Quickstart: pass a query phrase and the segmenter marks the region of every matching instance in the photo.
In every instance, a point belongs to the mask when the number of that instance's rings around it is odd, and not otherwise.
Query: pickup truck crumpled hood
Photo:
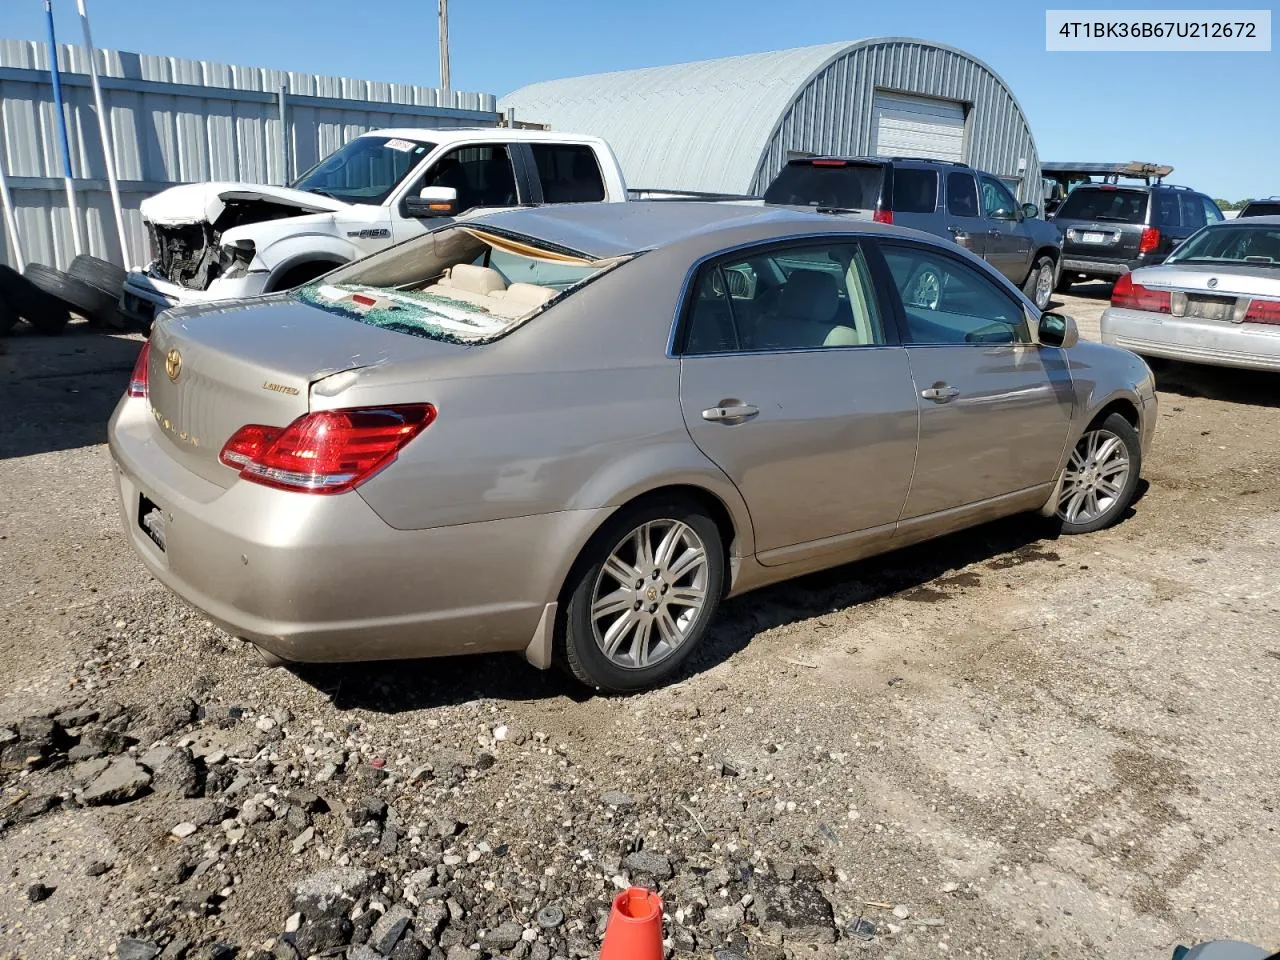
[[[171,225],[191,224],[205,222],[214,223],[224,210],[227,200],[256,200],[297,207],[303,213],[335,212],[347,209],[349,204],[336,199],[285,187],[231,182],[211,182],[186,184],[170,188],[142,201],[140,211],[144,219],[152,224]]]

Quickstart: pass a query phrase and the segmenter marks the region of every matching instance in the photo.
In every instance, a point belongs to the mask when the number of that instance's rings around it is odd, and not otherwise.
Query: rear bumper
[[[238,480],[225,489],[188,471],[166,454],[154,437],[146,401],[125,398],[108,425],[125,534],[150,573],[225,630],[292,662],[373,660],[524,649],[535,635],[544,607],[558,596],[565,553],[583,543],[609,510],[585,510],[410,531],[391,529],[356,492],[332,496],[299,495]],[[140,493],[156,504],[166,516],[165,551],[156,546],[137,524]]]
[[[1115,260],[1085,257],[1078,254],[1064,254],[1062,272],[1065,274],[1082,273],[1093,276],[1117,277],[1142,267],[1152,265],[1153,261],[1141,258],[1130,260]]]
[[[1101,337],[1104,342],[1123,347],[1141,355],[1240,368],[1280,371],[1280,326],[1192,320],[1121,308],[1107,308],[1101,319]]]

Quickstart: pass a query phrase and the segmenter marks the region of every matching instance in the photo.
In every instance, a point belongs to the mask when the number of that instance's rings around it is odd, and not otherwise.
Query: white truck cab
[[[194,183],[173,187],[143,201],[140,210],[149,235],[152,259],[146,267],[128,272],[120,305],[125,312],[147,323],[160,311],[172,306],[243,298],[293,288],[348,262],[420,234],[447,221],[509,207],[572,202],[626,202],[627,190],[617,159],[604,139],[545,131],[498,128],[453,128],[445,129],[383,129],[361,134],[285,187],[240,183]]]

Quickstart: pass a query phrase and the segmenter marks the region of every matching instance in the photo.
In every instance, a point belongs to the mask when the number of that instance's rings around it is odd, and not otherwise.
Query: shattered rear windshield
[[[462,344],[482,344],[501,337],[595,277],[630,258],[595,259],[529,238],[491,232],[482,228],[456,225],[399,245],[337,270],[295,291],[293,296],[307,305],[363,323],[409,335]]]

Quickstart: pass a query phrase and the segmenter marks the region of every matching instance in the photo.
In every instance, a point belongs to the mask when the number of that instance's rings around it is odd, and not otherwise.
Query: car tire
[[[1104,529],[1118,522],[1132,503],[1140,479],[1142,462],[1141,440],[1135,428],[1120,413],[1113,413],[1089,426],[1078,441],[1064,470],[1055,516],[1061,533],[1069,535],[1089,533]]]
[[[67,274],[110,296],[114,301],[118,302],[127,274],[123,268],[105,260],[85,254],[75,256],[68,268]]]
[[[567,582],[563,618],[560,624],[562,663],[581,682],[600,691],[619,693],[650,688],[673,676],[701,642],[715,614],[723,592],[725,569],[723,541],[716,523],[691,500],[667,498],[644,501],[619,511],[588,543]],[[647,553],[641,553],[641,539],[648,543]]]
[[[42,264],[32,263],[27,266],[24,275],[35,285],[96,326],[105,323],[114,315],[120,295],[113,296],[73,276]]]
[[[1054,289],[1053,275],[1055,264],[1052,257],[1045,255],[1037,259],[1024,283],[1022,288],[1025,295],[1035,303],[1037,309],[1043,311],[1048,308]]]
[[[6,336],[18,322],[20,318],[16,310],[9,301],[0,294],[0,336]]]
[[[39,332],[52,335],[59,333],[69,320],[69,314],[64,304],[35,285],[25,276],[6,266],[0,265],[0,297],[23,319]]]

